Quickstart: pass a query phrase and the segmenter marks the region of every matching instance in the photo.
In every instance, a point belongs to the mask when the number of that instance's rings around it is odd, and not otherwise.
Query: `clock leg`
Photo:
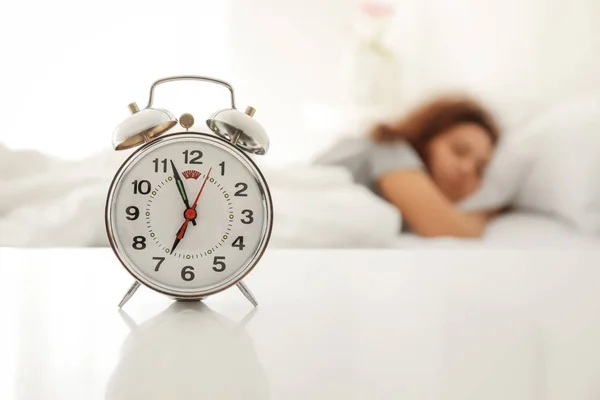
[[[119,308],[122,308],[131,298],[135,293],[140,286],[140,282],[136,280],[129,289],[118,305]]]
[[[258,304],[255,298],[249,289],[246,284],[241,281],[236,284],[238,288],[247,299],[251,302],[255,308]]]

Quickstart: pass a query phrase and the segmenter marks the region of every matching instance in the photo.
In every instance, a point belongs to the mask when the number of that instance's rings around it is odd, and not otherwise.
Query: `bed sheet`
[[[392,246],[396,248],[421,249],[450,249],[454,248],[459,249],[471,248],[476,249],[488,249],[563,250],[600,248],[600,237],[586,236],[575,231],[572,227],[556,218],[544,215],[524,212],[511,212],[497,218],[491,222],[484,236],[479,239],[469,239],[445,237],[439,238],[425,238],[412,234],[403,234],[396,238]]]

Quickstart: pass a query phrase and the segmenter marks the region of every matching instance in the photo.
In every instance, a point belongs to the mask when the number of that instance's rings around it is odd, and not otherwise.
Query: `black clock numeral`
[[[213,265],[215,265],[213,268],[213,270],[217,272],[221,272],[225,270],[226,266],[225,262],[224,264],[225,256],[215,256],[213,261]]]
[[[235,184],[236,189],[237,188],[241,188],[236,192],[235,191],[235,196],[243,197],[247,197],[248,195],[245,193],[244,192],[248,189],[248,185],[247,184],[242,182],[239,182]]]
[[[138,192],[141,194],[145,195],[149,193],[151,189],[151,185],[149,181],[145,180],[141,180],[141,181],[136,180],[131,183],[134,187],[134,194],[138,194]]]
[[[253,215],[253,211],[251,210],[243,210],[241,213],[246,217],[243,219],[241,219],[241,222],[245,224],[251,224],[254,220]]]
[[[142,250],[146,248],[146,238],[143,236],[136,236],[133,238],[133,242],[132,247],[136,250]]]
[[[181,274],[181,276],[184,281],[192,281],[195,277],[194,271],[194,267],[190,266],[186,266],[182,269]]]
[[[219,164],[219,165],[221,168],[221,176],[224,176],[225,172],[225,163],[224,161]]]
[[[139,210],[137,207],[133,206],[130,206],[126,208],[126,212],[127,216],[126,219],[131,220],[136,220],[139,216]]]
[[[232,244],[232,247],[236,247],[240,250],[243,250],[245,246],[243,242],[243,236],[238,236]]]
[[[203,157],[203,153],[201,151],[197,150],[193,150],[191,151],[185,150],[183,153],[185,157],[185,163],[188,164],[202,164],[202,161],[199,159]]]
[[[165,258],[166,257],[154,257],[151,259],[159,261],[158,262],[157,265],[156,265],[154,270],[155,272],[159,271],[159,269],[162,263],[164,262]]]
[[[161,161],[160,162],[158,158],[155,158],[153,161],[155,168],[155,173],[158,173],[159,171],[159,165],[162,164],[162,172],[166,173],[167,171],[167,159],[164,159]]]

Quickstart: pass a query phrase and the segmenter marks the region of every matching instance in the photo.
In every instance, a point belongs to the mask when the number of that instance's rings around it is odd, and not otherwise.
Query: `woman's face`
[[[481,183],[483,173],[493,153],[493,143],[488,133],[480,125],[472,123],[465,123],[454,126],[430,140],[426,147],[426,152],[430,173],[434,181],[440,188],[444,194],[450,198],[453,202],[457,202],[467,197],[478,189]]]

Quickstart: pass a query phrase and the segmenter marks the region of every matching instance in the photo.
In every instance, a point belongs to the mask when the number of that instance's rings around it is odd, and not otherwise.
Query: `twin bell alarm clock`
[[[175,76],[155,81],[151,87],[147,106],[141,110],[134,102],[128,106],[132,114],[116,128],[113,137],[114,150],[137,148],[119,168],[111,184],[106,201],[105,222],[109,242],[118,260],[136,280],[119,303],[120,308],[132,297],[141,284],[177,300],[199,300],[235,285],[255,307],[257,302],[243,280],[259,261],[269,242],[273,217],[272,199],[264,176],[248,154],[263,155],[269,150],[269,140],[265,131],[253,117],[256,110],[248,106],[244,113],[236,109],[233,87],[225,81],[201,76]],[[177,119],[170,111],[152,107],[155,87],[163,83],[183,80],[196,80],[222,85],[230,91],[231,107],[216,112],[205,121],[210,133],[202,132],[192,113],[184,113]]]

